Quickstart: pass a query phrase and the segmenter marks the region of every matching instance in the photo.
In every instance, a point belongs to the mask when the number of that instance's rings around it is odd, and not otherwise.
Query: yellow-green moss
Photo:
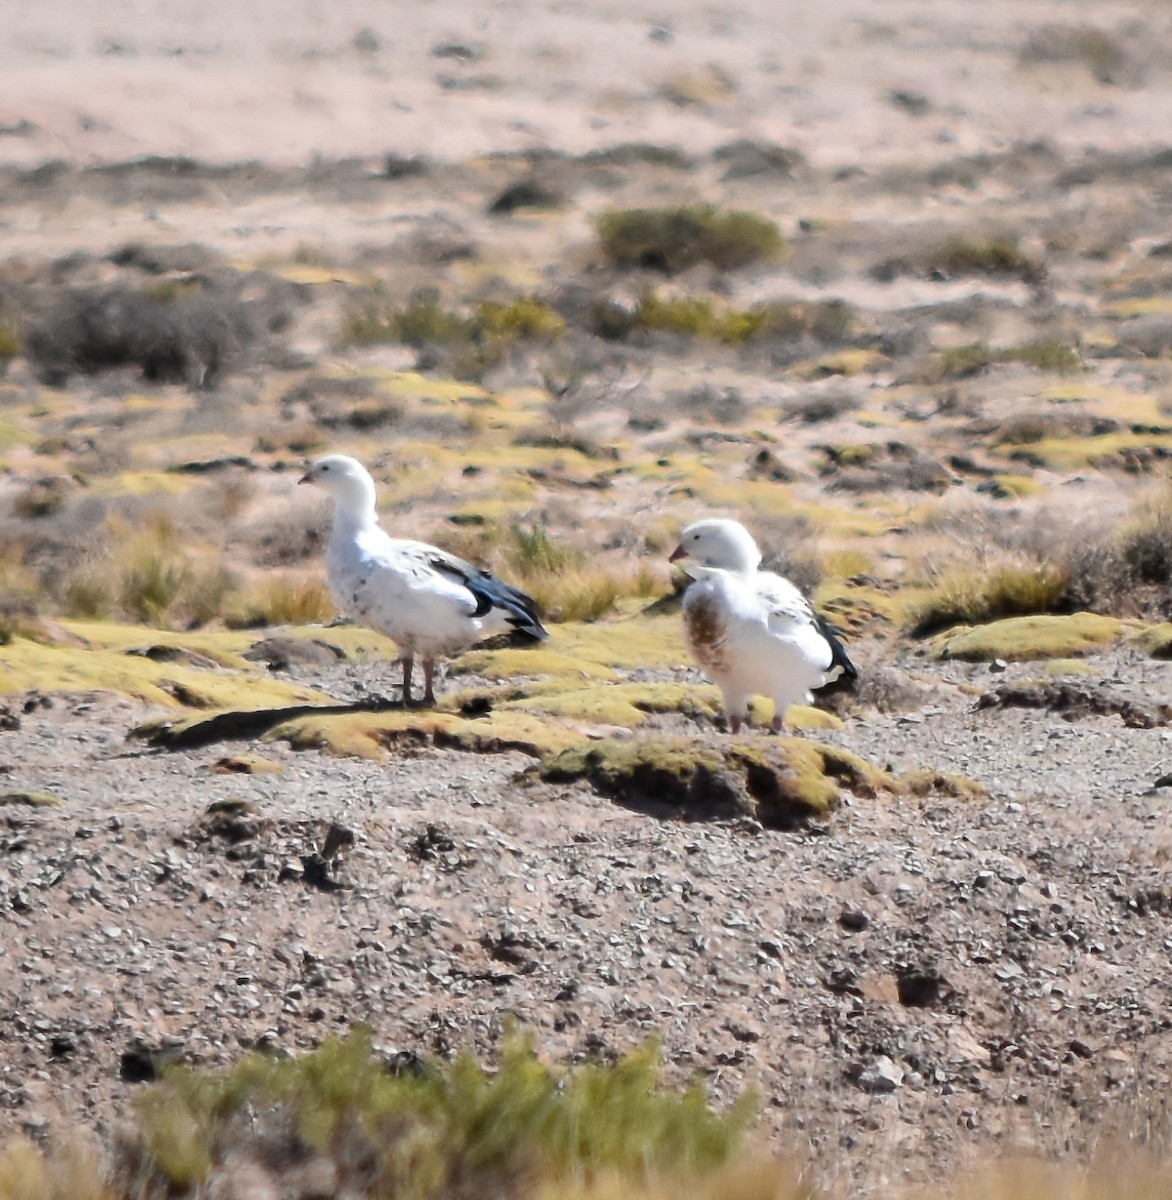
[[[916,797],[938,796],[957,799],[977,799],[988,795],[988,788],[967,776],[923,769],[902,772],[896,779],[896,788],[900,793]]]
[[[1172,623],[1162,623],[1148,627],[1138,633],[1133,640],[1140,648],[1152,658],[1161,659],[1172,659]]]
[[[523,677],[558,677],[566,679],[616,679],[615,668],[669,668],[690,661],[683,639],[682,629],[677,615],[651,617],[640,616],[613,621],[557,626],[552,629],[549,642],[539,648],[527,649],[475,650],[461,657],[453,666],[453,674],[476,674],[495,680]]]
[[[958,627],[934,638],[930,644],[932,652],[937,658],[973,661],[990,661],[999,658],[1008,661],[1063,658],[1087,654],[1111,645],[1126,631],[1126,623],[1114,618],[1087,613],[1064,615],[1043,615],[1008,618],[977,627]]]
[[[584,733],[521,711],[494,711],[482,718],[467,718],[448,712],[418,712],[401,710],[381,713],[359,713],[300,717],[276,726],[264,737],[287,742],[294,750],[317,749],[336,754],[378,758],[388,750],[413,743],[485,753],[514,750],[535,757],[557,752],[585,740]]]
[[[1083,660],[1071,658],[1057,658],[1041,663],[1041,671],[1046,677],[1067,676],[1086,676],[1092,673],[1091,667]]]
[[[205,630],[186,632],[146,629],[141,626],[99,621],[66,620],[59,623],[63,629],[80,640],[90,649],[122,652],[150,645],[172,646],[205,656],[228,668],[250,671],[256,667],[241,655],[265,635],[259,630]],[[339,625],[330,627],[312,626],[283,628],[280,636],[298,639],[323,639],[337,646],[350,658],[358,660],[377,658],[397,659],[398,653],[393,642],[387,637],[361,625]]]
[[[329,699],[313,689],[271,676],[241,659],[239,673],[205,671],[179,663],[156,662],[148,658],[110,649],[46,645],[18,638],[0,649],[0,695],[31,691],[72,693],[99,690],[130,696],[170,707],[222,708],[284,704]],[[142,644],[142,630],[136,630],[135,644]]]
[[[994,477],[994,483],[1003,495],[1019,499],[1040,494],[1047,489],[1043,483],[1028,476],[1012,474],[1001,474]]]
[[[675,712],[702,712],[708,716],[716,716],[720,710],[719,698],[715,688],[701,688],[675,683],[612,683],[526,697],[506,702],[503,707],[535,712],[577,721],[620,726],[633,729],[643,723],[649,714]]]
[[[865,348],[856,348],[837,352],[804,362],[793,369],[793,373],[803,380],[810,380],[824,378],[830,376],[850,376],[878,372],[890,364],[890,359],[879,351]]]
[[[1172,296],[1157,296],[1116,300],[1105,303],[1102,307],[1104,314],[1123,319],[1153,315],[1162,315],[1172,312]]]
[[[852,753],[800,737],[722,739],[702,745],[692,738],[633,738],[592,741],[547,759],[538,770],[539,778],[552,783],[586,780],[598,790],[630,805],[662,804],[691,817],[754,814],[766,825],[783,827],[812,816],[825,815],[838,801],[843,789],[865,796],[896,788],[889,774]]]
[[[1098,436],[1074,437],[1047,437],[1030,444],[1028,453],[1045,466],[1055,470],[1075,470],[1091,465],[1112,466],[1116,460],[1125,459],[1129,453],[1157,450],[1164,454],[1172,454],[1172,435],[1167,434],[1122,432]]]

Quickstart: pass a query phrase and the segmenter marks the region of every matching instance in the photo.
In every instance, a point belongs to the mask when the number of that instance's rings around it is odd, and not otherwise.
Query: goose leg
[[[750,696],[743,694],[734,693],[722,687],[722,694],[726,716],[730,733],[735,734],[739,733],[742,727],[747,722]]]
[[[434,680],[436,672],[436,659],[424,658],[422,661],[425,685],[423,700],[424,706],[434,706],[436,702],[434,690]]]
[[[414,657],[409,655],[403,657],[400,661],[402,665],[403,674],[402,689],[402,702],[405,708],[411,706],[411,686],[414,663]]]

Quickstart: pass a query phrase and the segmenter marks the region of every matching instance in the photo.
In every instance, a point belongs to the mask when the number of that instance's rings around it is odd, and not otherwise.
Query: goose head
[[[702,520],[689,525],[682,533],[679,544],[668,560],[674,562],[685,559],[702,568],[727,570],[745,575],[756,570],[761,561],[761,552],[748,530],[738,522],[730,519],[715,518]]]
[[[328,455],[314,461],[299,480],[298,484],[312,484],[321,487],[331,495],[340,514],[358,522],[374,522],[376,515],[376,493],[374,481],[368,471],[354,458],[343,455]]]

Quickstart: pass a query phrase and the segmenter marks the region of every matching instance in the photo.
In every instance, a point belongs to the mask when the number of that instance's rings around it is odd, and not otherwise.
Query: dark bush
[[[720,212],[712,205],[694,205],[665,209],[612,210],[598,218],[597,226],[605,254],[616,265],[641,267],[675,273],[700,262],[707,262],[720,269],[732,269],[775,258],[785,244],[775,223],[758,215],[741,211]]]
[[[233,296],[219,295],[197,286],[182,285],[152,293],[119,288],[103,291],[79,291],[68,294],[30,329],[26,341],[26,354],[39,380],[51,386],[63,386],[73,374],[87,375],[118,367],[137,366],[146,380],[158,383],[183,382],[193,387],[211,388],[255,337],[255,326],[245,306]]]

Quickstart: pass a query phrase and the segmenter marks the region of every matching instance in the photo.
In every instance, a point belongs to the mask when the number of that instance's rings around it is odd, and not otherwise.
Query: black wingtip
[[[538,620],[517,618],[508,620],[514,633],[525,637],[536,642],[547,641],[550,636],[549,632]]]
[[[816,620],[819,630],[831,648],[831,670],[838,669],[838,674],[833,682],[840,684],[852,684],[858,680],[859,674],[840,637],[840,631],[822,616],[816,613]]]

